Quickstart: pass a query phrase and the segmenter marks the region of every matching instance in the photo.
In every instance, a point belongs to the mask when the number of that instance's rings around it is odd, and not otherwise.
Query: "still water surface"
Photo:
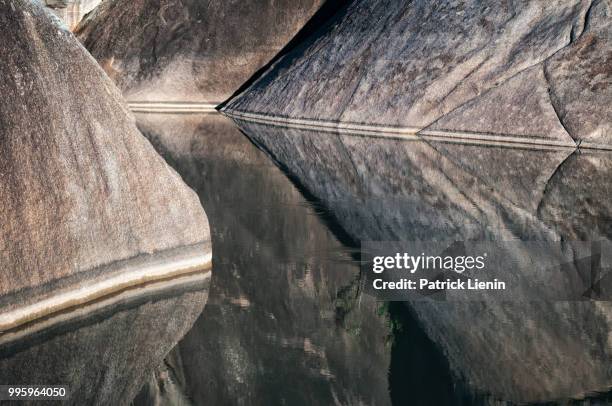
[[[559,402],[587,396],[586,404],[608,404],[612,379],[611,337],[612,311],[607,302],[563,303],[434,303],[382,302],[363,291],[364,278],[360,268],[359,240],[406,240],[412,238],[491,238],[503,236],[597,240],[611,240],[610,203],[612,160],[607,154],[580,154],[565,150],[537,151],[371,139],[347,135],[325,134],[235,123],[219,114],[136,114],[140,130],[199,197],[211,223],[213,246],[213,277],[207,284],[187,283],[100,309],[0,349],[1,374],[26,382],[73,383],[73,404],[96,402],[83,393],[104,393],[112,371],[124,371],[126,394],[134,391],[135,382],[148,381],[135,400],[135,404],[262,405],[447,405],[537,402],[544,399]],[[144,376],[183,337],[155,371]],[[188,320],[198,314],[196,324],[187,332]]]
[[[517,402],[592,397],[587,402],[605,402],[611,376],[608,303],[555,303],[381,303],[363,292],[359,264],[359,241],[374,240],[514,238],[544,240],[610,240],[609,205],[604,197],[610,192],[610,154],[585,154],[565,149],[540,149],[384,140],[273,127],[237,122],[245,134],[241,134],[233,123],[218,115],[195,117],[141,115],[140,128],[192,188],[197,191],[210,219],[213,234],[215,274],[207,308],[171,357],[182,366],[185,394],[197,403],[290,404],[482,404],[497,400]]]
[[[372,297],[359,295],[359,265],[354,261],[353,248],[342,243],[330,228],[322,208],[304,196],[292,182],[225,117],[215,114],[203,116],[138,115],[139,127],[159,151],[198,194],[207,212],[212,230],[214,275],[207,306],[193,328],[182,341],[173,355],[176,363],[180,362],[186,395],[196,404],[359,404],[389,404],[387,374],[390,358],[389,329],[380,305]]]

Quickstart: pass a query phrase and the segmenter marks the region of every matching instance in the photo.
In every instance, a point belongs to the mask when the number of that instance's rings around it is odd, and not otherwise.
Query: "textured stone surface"
[[[544,196],[538,206],[538,216],[568,240],[587,240],[612,239],[612,201],[605,196],[612,196],[612,157],[608,154],[572,154],[561,166],[547,184]]]
[[[586,17],[584,33],[578,37],[572,44],[559,52],[544,65],[550,88],[551,101],[557,112],[564,126],[573,138],[587,142],[610,145],[612,141],[612,80],[612,1],[593,1]]]
[[[198,243],[203,251],[210,251],[210,235],[207,220],[198,198],[156,152],[138,130],[117,89],[71,33],[63,30],[50,19],[43,7],[33,2],[20,0],[1,0],[0,5],[0,75],[3,79],[0,83],[0,181],[0,293],[3,305],[14,306],[37,298],[15,292],[28,289],[44,293],[46,286],[60,287],[68,283],[78,287],[91,275],[102,275],[106,266],[116,261]]]
[[[279,60],[251,86],[225,106],[229,112],[249,112],[282,117],[406,127],[450,133],[481,133],[506,137],[537,138],[541,143],[583,141],[588,143],[612,145],[610,130],[612,95],[611,5],[609,0],[566,0],[555,2],[533,1],[415,1],[409,2],[356,0],[325,27]]]
[[[247,1],[243,0],[222,1],[172,0],[108,0],[86,17],[76,31],[85,46],[116,82],[129,101],[163,101],[220,102],[225,100],[244,82],[275,55],[298,31],[320,6],[322,0]]]
[[[487,146],[395,140],[271,127],[238,121],[243,131],[328,209],[343,229],[357,241],[512,239],[555,241],[580,238],[588,241],[612,241],[609,198],[609,169],[612,156],[608,153],[570,154],[567,150],[516,149]],[[612,360],[612,310],[608,302],[513,302],[428,303],[413,302],[406,305],[416,314],[420,324],[446,357],[455,377],[477,393],[490,394],[493,398],[518,402],[542,401],[579,397],[591,392],[608,390],[612,381],[609,365]],[[523,255],[517,251],[515,261]],[[557,288],[551,281],[549,289]]]

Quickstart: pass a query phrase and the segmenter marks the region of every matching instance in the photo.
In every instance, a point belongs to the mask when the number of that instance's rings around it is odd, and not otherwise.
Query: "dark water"
[[[411,404],[455,404],[467,397],[456,390],[444,358],[416,323],[411,312],[394,304],[389,305],[361,292],[358,244],[336,224],[333,216],[297,180],[289,178],[227,119],[219,115],[199,117],[139,115],[139,126],[160,152],[198,194],[208,214],[213,234],[214,275],[208,303],[202,315],[171,356],[184,397],[196,404],[348,404],[401,404],[409,400]],[[143,395],[142,404],[149,403]]]
[[[390,359],[391,345],[387,320],[381,304],[359,292],[359,266],[354,260],[354,248],[341,242],[331,229],[317,203],[304,197],[292,182],[227,119],[219,115],[199,117],[139,115],[139,126],[162,154],[198,194],[207,212],[212,229],[214,275],[208,302],[204,312],[173,355],[182,368],[184,393],[195,404],[359,404],[389,404],[387,375]]]
[[[607,394],[593,393],[593,386],[604,391],[610,375],[607,304],[528,303],[410,304],[406,302],[382,302],[363,292],[363,277],[359,269],[359,240],[406,240],[414,236],[472,238],[504,233],[523,238],[561,233],[568,239],[586,235],[608,238],[606,216],[610,206],[597,199],[611,190],[605,174],[610,166],[608,156],[576,156],[565,150],[541,151],[438,145],[391,140],[375,141],[361,137],[320,134],[261,126],[242,125],[246,136],[223,116],[140,116],[138,125],[158,150],[197,192],[209,216],[213,232],[214,276],[209,301],[203,314],[170,357],[184,397],[197,404],[488,404],[492,402],[589,397],[588,402],[606,402]],[[572,216],[564,216],[578,195],[592,202]],[[589,172],[590,188],[564,179]],[[565,334],[585,336],[574,341],[565,339]],[[543,365],[547,373],[536,370]]]
[[[612,160],[609,155],[439,145],[260,127],[234,122],[220,115],[137,114],[139,128],[190,187],[196,191],[208,215],[213,238],[213,276],[209,286],[183,286],[94,312],[7,346],[0,346],[0,375],[23,382],[72,382],[73,404],[129,402],[138,382],[146,381],[134,404],[263,405],[390,405],[573,404],[610,404],[612,311],[608,302],[560,303],[418,303],[382,301],[364,291],[364,276],[360,264],[360,240],[403,240],[415,237],[485,238],[501,233],[518,237],[559,235],[565,240],[611,240],[610,203]],[[115,395],[107,383],[120,373],[125,386]],[[203,290],[208,290],[208,302],[202,312]]]
[[[584,243],[609,247],[611,238],[612,155],[608,152],[534,147],[392,139],[283,128],[245,122],[237,122],[249,138],[315,197],[349,236],[360,241],[401,241],[422,240],[554,242],[566,248]],[[496,399],[518,403],[552,401],[557,403],[590,396],[585,402],[607,401],[612,371],[611,319],[612,309],[608,300],[541,300],[546,294],[565,286],[580,287],[580,292],[610,289],[610,275],[591,279],[595,266],[576,278],[564,268],[550,279],[550,273],[541,273],[534,259],[544,253],[514,249],[506,250],[508,277],[532,292],[530,296],[482,302],[442,302],[426,301],[394,303],[393,318],[413,313],[415,322],[438,347],[449,367],[456,396],[451,405],[462,400],[477,404]],[[411,403],[420,392],[399,384],[412,382],[397,375],[390,380],[391,394],[399,394],[398,388],[405,389],[403,398],[393,397],[394,402]],[[612,269],[607,247],[592,256],[603,269]],[[416,361],[405,356],[392,355],[391,365]],[[431,363],[431,354],[414,351]],[[522,262],[534,264],[524,268],[511,266]],[[580,260],[575,256],[575,268],[581,268]],[[589,279],[594,285],[584,284]]]
[[[5,342],[5,336],[1,334],[0,353],[0,382],[4,385],[62,385],[67,387],[68,401],[45,401],[45,404],[128,404],[139,390],[146,372],[156,368],[163,357],[189,329],[193,321],[202,310],[208,289],[208,282],[192,282],[163,287],[156,291],[149,290],[131,298],[119,298],[111,303],[104,303],[71,310],[66,313],[69,317],[54,323],[49,327],[28,334],[17,340]],[[34,401],[27,403],[0,399],[0,404],[41,404]]]

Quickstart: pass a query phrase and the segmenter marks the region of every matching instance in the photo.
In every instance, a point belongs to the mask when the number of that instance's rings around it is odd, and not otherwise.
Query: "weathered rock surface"
[[[79,279],[103,275],[102,269],[117,261],[185,246],[199,245],[203,251],[210,251],[210,238],[207,220],[198,198],[182,181],[139,132],[117,89],[74,37],[54,24],[41,6],[23,0],[2,0],[0,4],[0,20],[3,39],[0,46],[0,75],[4,78],[0,86],[0,136],[0,295],[5,296],[24,289],[36,290],[53,283],[55,288],[67,284],[78,286]],[[20,301],[6,304],[16,306]]]
[[[228,98],[239,86],[264,65],[290,40],[321,5],[322,0],[245,1],[241,0],[224,1],[172,0],[108,0],[86,17],[75,31],[85,46],[116,82],[129,101],[174,101],[218,103]]]
[[[512,149],[502,147],[406,141],[282,128],[237,121],[245,133],[327,208],[343,229],[357,241],[468,240],[535,240],[550,241],[582,239],[588,241],[611,241],[610,226],[609,181],[610,153],[568,155],[568,150]],[[612,309],[608,302],[525,301],[515,299],[506,303],[501,301],[440,303],[421,301],[406,304],[416,315],[422,327],[444,354],[455,377],[474,391],[497,399],[521,403],[579,397],[597,391],[608,391],[612,381],[612,372],[609,367],[612,360]],[[550,281],[546,289],[555,290],[557,281]],[[510,262],[522,258],[518,251]],[[535,274],[523,276],[528,283]]]
[[[46,1],[39,0],[52,10],[66,25],[70,29],[75,28],[78,23],[80,22],[84,15],[88,13],[96,7],[103,0],[44,0]]]
[[[538,1],[472,1],[410,2],[357,0],[320,30],[279,60],[249,88],[229,102],[225,109],[229,113],[251,113],[288,118],[406,128],[416,133],[454,137],[517,140],[528,143],[559,144],[612,147],[611,125],[612,83],[612,6],[609,0],[544,2]]]
[[[612,183],[609,178],[612,174],[612,158],[610,154],[582,153],[569,156],[547,183],[544,195],[538,206],[538,216],[554,229],[567,240],[612,240],[612,203],[604,196],[612,196]]]

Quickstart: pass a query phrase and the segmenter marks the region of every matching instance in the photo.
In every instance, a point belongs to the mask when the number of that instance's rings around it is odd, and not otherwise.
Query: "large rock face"
[[[241,0],[224,1],[172,0],[108,0],[90,14],[76,30],[81,41],[115,81],[129,101],[180,101],[218,103],[224,101],[245,81],[268,61],[291,39],[320,6],[322,0],[245,1]]]
[[[580,153],[565,149],[513,149],[504,147],[398,140],[284,128],[239,121],[242,130],[327,208],[345,232],[357,241],[472,240],[604,241],[610,244],[612,237],[610,222],[612,208],[609,202],[610,153]],[[474,392],[517,403],[577,398],[596,391],[607,391],[612,381],[610,366],[612,359],[612,310],[608,302],[581,302],[545,301],[540,298],[562,285],[561,281],[552,279],[542,284],[536,272],[527,271],[524,275],[512,275],[512,281],[532,283],[540,292],[534,302],[514,297],[508,302],[496,300],[492,292],[488,302],[462,302],[406,301],[406,308],[415,313],[422,327],[443,353],[455,378]],[[516,251],[508,259],[508,264],[525,257],[524,252]]]
[[[209,231],[206,217],[197,197],[155,151],[138,130],[117,89],[71,34],[62,30],[48,19],[44,10],[25,1],[0,1],[0,19],[5,39],[0,48],[0,72],[3,78],[0,88],[3,99],[0,105],[0,169],[3,181],[0,185],[0,220],[2,235],[0,242],[0,294],[5,295],[18,289],[32,288],[72,275],[86,273],[116,261],[179,247],[199,244],[209,249]]]
[[[225,107],[230,114],[247,113],[269,121],[290,121],[307,119],[310,126],[345,126],[383,132],[399,132],[439,137],[487,140],[496,139],[526,143],[574,145],[612,148],[611,128],[612,76],[612,7],[609,0],[544,2],[536,1],[472,1],[410,2],[357,0],[314,35],[279,60],[248,89]]]
[[[197,196],[165,162],[139,132],[117,89],[71,33],[62,29],[40,4],[23,0],[1,0],[0,5],[0,77],[0,179],[0,332],[0,342],[19,336],[20,330],[40,321],[46,323],[55,313],[148,283],[210,268],[210,236],[207,219]],[[194,318],[182,319],[175,340]],[[120,384],[111,373],[108,383]]]

